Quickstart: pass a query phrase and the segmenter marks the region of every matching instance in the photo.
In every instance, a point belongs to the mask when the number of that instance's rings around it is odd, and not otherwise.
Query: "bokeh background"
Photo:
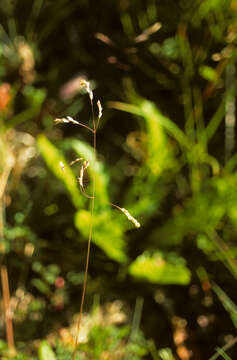
[[[172,360],[237,358],[236,328],[237,224],[236,81],[237,0],[165,0],[119,0],[56,0],[0,0],[0,228],[1,276],[0,355],[6,359],[15,352],[15,359],[71,359],[80,305],[90,220],[90,200],[81,193],[77,180],[80,174],[80,162],[70,168],[69,163],[78,157],[92,161],[83,178],[86,192],[91,195],[93,176],[96,180],[96,201],[88,281],[77,359]],[[103,113],[97,132],[97,161],[93,157],[93,136],[87,129],[70,123],[55,125],[54,119],[69,116],[91,127],[92,114],[88,95],[79,83],[83,78],[89,81],[95,97],[94,111],[97,115],[96,100],[102,101]],[[108,204],[112,203],[129,211],[141,224],[139,230],[117,209]],[[14,344],[6,340],[9,318],[13,318]],[[6,298],[7,270],[11,297],[4,308],[4,291]],[[10,306],[11,313],[6,315],[6,306]]]

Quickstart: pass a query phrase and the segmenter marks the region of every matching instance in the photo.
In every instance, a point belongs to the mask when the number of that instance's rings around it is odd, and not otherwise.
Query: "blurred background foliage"
[[[84,180],[86,192],[91,193],[91,178],[96,177],[96,203],[88,285],[78,359],[198,359],[235,358],[237,313],[236,307],[237,247],[237,223],[236,82],[237,0],[158,1],[126,0],[115,1],[75,0],[37,0],[31,1],[1,0],[0,5],[0,243],[1,261],[8,269],[17,359],[71,359],[76,318],[79,310],[90,218],[89,200],[81,194],[77,181],[80,165],[68,166],[77,157],[92,161]],[[103,103],[103,115],[97,133],[97,161],[94,161],[92,137],[87,129],[70,124],[54,126],[53,119],[70,116],[88,125],[92,122],[88,96],[80,88],[80,79],[89,79],[96,99]],[[138,231],[121,212],[110,206],[110,202],[128,210],[142,224]],[[4,318],[1,310],[0,324],[1,330],[0,355],[7,358]],[[64,164],[64,172],[59,166],[61,160]]]

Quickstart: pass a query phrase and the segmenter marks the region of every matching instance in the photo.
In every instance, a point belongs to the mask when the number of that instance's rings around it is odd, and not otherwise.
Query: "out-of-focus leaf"
[[[34,286],[38,289],[37,290],[44,294],[49,296],[51,293],[50,287],[43,281],[42,280],[38,278],[33,278],[31,282],[33,286]]]
[[[199,13],[200,19],[204,18],[205,17],[212,11],[219,11],[217,12],[223,11],[229,6],[230,2],[229,0],[206,0],[202,1],[199,9]]]
[[[160,175],[164,170],[170,166],[170,162],[172,158],[172,154],[169,148],[166,135],[163,126],[162,121],[165,122],[166,120],[157,109],[154,104],[144,99],[139,105],[141,113],[145,121],[147,134],[147,145],[148,155],[146,163],[152,173],[156,175]]]
[[[141,278],[153,283],[168,284],[174,284],[185,285],[189,284],[191,276],[190,270],[185,266],[184,259],[177,257],[166,261],[161,253],[158,252],[152,255],[144,253],[136,258],[136,259],[129,267],[129,273],[135,277]]]
[[[94,228],[92,237],[92,241],[105,252],[108,257],[121,263],[126,262],[127,258],[125,250],[126,248],[126,243],[123,228],[120,223],[116,222],[112,217],[110,211],[105,211],[95,215],[93,220]],[[76,213],[75,218],[75,225],[83,235],[86,238],[88,238],[91,218],[90,212],[85,210],[81,210]]]
[[[155,121],[162,126],[166,130],[168,134],[175,138],[179,144],[189,148],[190,146],[190,141],[179,127],[167,117],[161,114],[155,104],[145,99],[139,97],[139,105],[130,104],[119,102],[110,102],[109,104],[112,108],[123,111],[131,113],[135,115],[141,116],[149,121],[151,115]]]
[[[226,102],[225,98],[220,104],[217,109],[215,113],[212,117],[207,126],[203,134],[204,139],[205,137],[209,142],[212,137],[213,137],[221,122],[224,116],[225,112],[225,100]]]
[[[197,244],[198,248],[200,248],[203,252],[207,254],[211,254],[216,248],[212,240],[209,239],[208,236],[202,233],[197,237]]]
[[[225,170],[231,173],[236,167],[237,163],[237,153],[235,153],[228,161],[226,165],[225,166]]]
[[[219,298],[219,299],[226,310],[227,311],[228,311],[233,322],[236,328],[237,328],[237,307],[228,296],[218,285],[214,284],[213,285],[213,289]]]
[[[84,199],[79,190],[77,182],[75,177],[71,169],[60,152],[43,134],[38,137],[38,146],[43,157],[45,161],[49,168],[57,178],[61,180],[65,186],[71,197],[73,204],[78,208],[83,207]],[[64,165],[64,170],[62,170],[60,166],[61,161]]]
[[[195,235],[198,240],[198,246],[207,252],[212,249],[214,244],[211,239],[207,240],[206,235],[209,239],[209,234],[217,227],[223,217],[227,216],[233,225],[237,227],[237,195],[236,191],[237,183],[237,176],[234,174],[224,177],[215,177],[206,183],[206,188],[196,193],[188,200],[184,203],[184,207],[180,209],[176,216],[171,217],[163,226],[155,230],[151,235],[151,239],[157,239],[157,237],[162,244],[178,244],[183,240],[186,235]]]
[[[175,359],[172,353],[171,349],[167,348],[165,348],[160,350],[159,349],[158,354],[161,360],[175,360]]]
[[[207,192],[201,191],[195,194],[191,199],[187,201],[183,209],[180,209],[179,213],[169,219],[164,226],[155,230],[151,236],[154,240],[158,238],[162,244],[179,244],[187,234],[195,235],[206,232],[208,234],[211,229],[215,228],[226,212],[226,202],[223,196],[218,195],[216,188],[212,185]]]
[[[200,75],[205,79],[209,81],[213,81],[214,82],[218,80],[218,75],[215,69],[212,68],[208,66],[201,66],[199,69]]]
[[[229,360],[233,360],[233,359],[229,357],[223,349],[219,348],[217,348],[217,350],[218,354],[222,356],[224,358],[222,359]]]
[[[161,50],[160,50],[162,55],[172,59],[176,59],[178,58],[180,54],[179,45],[176,38],[174,37],[169,38],[165,39],[162,45]]]
[[[5,341],[4,341],[0,339],[0,351],[3,352],[7,350],[8,348],[8,347]]]
[[[162,115],[153,103],[140,97],[134,92],[131,100],[132,104],[116,102],[109,103],[111,107],[137,115],[142,128],[145,128],[146,138],[145,146],[147,155],[137,175],[134,179],[126,198],[125,205],[130,208],[134,216],[138,216],[141,214],[148,215],[153,213],[164,197],[167,191],[161,177],[166,170],[170,169],[174,170],[176,168],[173,148],[168,140],[167,133],[174,137],[184,146],[189,146],[189,141],[183,132],[170,120],[166,117]]]
[[[6,123],[6,127],[8,128],[13,127],[20,124],[25,121],[29,120],[36,116],[39,112],[44,101],[46,96],[46,91],[42,89],[36,89],[30,86],[26,86],[23,93],[25,96],[28,103],[29,108],[26,110],[14,116]]]
[[[39,347],[38,353],[39,359],[40,360],[57,360],[55,355],[52,349],[49,344],[45,341],[42,341]]]

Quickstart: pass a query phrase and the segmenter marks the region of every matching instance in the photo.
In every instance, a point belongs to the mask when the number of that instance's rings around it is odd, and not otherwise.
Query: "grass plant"
[[[78,321],[75,342],[75,349],[73,355],[73,360],[77,359],[76,358],[77,348],[79,344],[79,338],[85,297],[88,277],[89,260],[90,260],[91,243],[93,234],[94,214],[96,195],[96,178],[94,172],[92,179],[92,194],[90,195],[86,193],[84,186],[84,173],[90,165],[90,160],[81,158],[77,158],[70,163],[71,166],[81,161],[82,163],[80,170],[80,175],[77,179],[82,194],[91,201],[90,211],[89,234],[87,245],[87,249],[85,265],[84,276]],[[88,81],[82,79],[81,83],[81,87],[85,89],[89,97],[91,110],[92,122],[92,127],[78,121],[69,116],[65,118],[56,118],[55,121],[56,124],[71,124],[83,127],[92,132],[93,136],[93,156],[94,166],[95,166],[97,157],[96,148],[96,134],[99,123],[102,116],[102,106],[100,100],[97,101],[97,109],[98,113],[97,118],[97,122],[95,119],[94,102],[93,103],[94,97],[93,92]],[[129,221],[133,223],[136,228],[140,228],[140,223],[129,213],[127,209],[119,207],[119,206],[109,202],[110,205],[119,210],[126,216]],[[62,161],[60,161],[59,165],[64,173],[65,167]]]

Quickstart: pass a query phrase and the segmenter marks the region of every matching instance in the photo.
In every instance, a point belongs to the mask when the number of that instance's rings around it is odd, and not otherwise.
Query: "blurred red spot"
[[[10,95],[10,84],[6,83],[4,83],[0,85],[0,111],[5,111],[5,110],[7,106],[10,101],[11,96]]]
[[[61,277],[57,277],[55,281],[55,285],[57,288],[61,288],[64,287],[65,283],[64,279]]]

